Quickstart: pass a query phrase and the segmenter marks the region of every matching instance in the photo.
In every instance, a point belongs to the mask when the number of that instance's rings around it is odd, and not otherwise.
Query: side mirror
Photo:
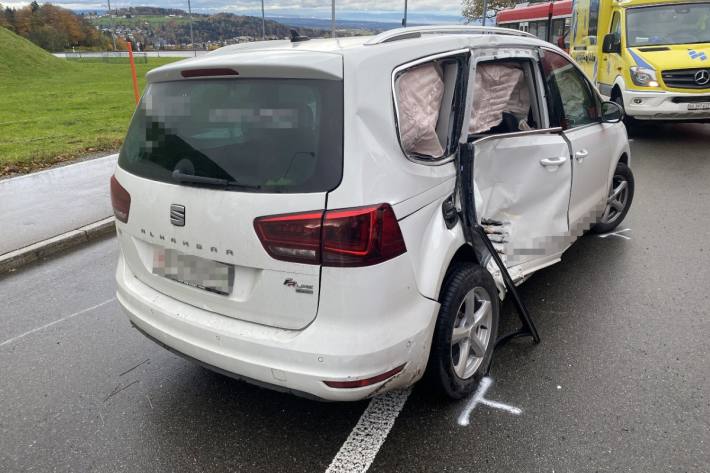
[[[607,123],[617,123],[623,120],[624,116],[624,112],[623,107],[619,104],[615,102],[610,101],[606,101],[602,103],[601,112],[602,110],[602,122]]]
[[[621,54],[621,39],[615,34],[611,33],[604,36],[602,47],[602,53],[614,53]]]

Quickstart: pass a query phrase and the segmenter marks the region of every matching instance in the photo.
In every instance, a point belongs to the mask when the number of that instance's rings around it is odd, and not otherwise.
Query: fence
[[[69,52],[63,53],[63,57],[68,60],[73,61],[93,62],[114,63],[129,63],[128,52],[124,51],[118,51],[116,52]],[[144,64],[148,62],[148,55],[144,52],[134,52],[133,54],[135,62]]]

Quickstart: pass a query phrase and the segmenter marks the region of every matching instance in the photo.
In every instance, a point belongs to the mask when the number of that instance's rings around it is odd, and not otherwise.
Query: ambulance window
[[[589,14],[588,35],[596,37],[597,35],[598,22],[599,14],[600,0],[591,0],[589,6]]]
[[[614,34],[617,39],[621,39],[621,27],[620,16],[619,12],[615,12],[613,16],[610,29],[610,33]]]

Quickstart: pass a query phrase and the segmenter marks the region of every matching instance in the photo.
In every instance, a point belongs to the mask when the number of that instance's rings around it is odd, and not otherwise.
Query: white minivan
[[[121,253],[117,270],[117,297],[135,328],[167,348],[216,371],[271,388],[327,400],[356,400],[412,384],[424,376],[443,394],[457,399],[471,392],[488,367],[498,334],[500,303],[508,291],[490,252],[467,239],[463,212],[474,212],[516,285],[536,270],[553,264],[583,231],[609,232],[624,219],[633,198],[634,182],[629,166],[630,155],[621,107],[603,100],[566,53],[525,33],[495,28],[452,26],[397,29],[369,37],[315,40],[295,35],[291,40],[229,46],[198,58],[170,64],[148,72],[148,85],[131,122],[110,187]],[[472,174],[462,173],[464,156],[471,156]]]

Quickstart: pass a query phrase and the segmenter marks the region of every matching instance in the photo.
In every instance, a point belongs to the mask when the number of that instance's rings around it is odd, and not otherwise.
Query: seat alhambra
[[[204,56],[163,66],[148,72],[148,84],[130,125],[110,186],[121,253],[117,270],[117,297],[135,328],[168,349],[219,372],[267,387],[328,400],[355,400],[411,385],[425,376],[432,387],[455,399],[471,392],[488,367],[498,334],[500,303],[507,293],[494,259],[467,243],[461,217],[459,154],[466,145],[475,151],[472,192],[478,218],[516,284],[537,270],[559,261],[563,252],[586,230],[608,232],[621,222],[630,207],[634,186],[622,108],[601,99],[597,90],[564,52],[525,33],[505,29],[455,26],[397,29],[373,37],[272,41],[226,47]]]

